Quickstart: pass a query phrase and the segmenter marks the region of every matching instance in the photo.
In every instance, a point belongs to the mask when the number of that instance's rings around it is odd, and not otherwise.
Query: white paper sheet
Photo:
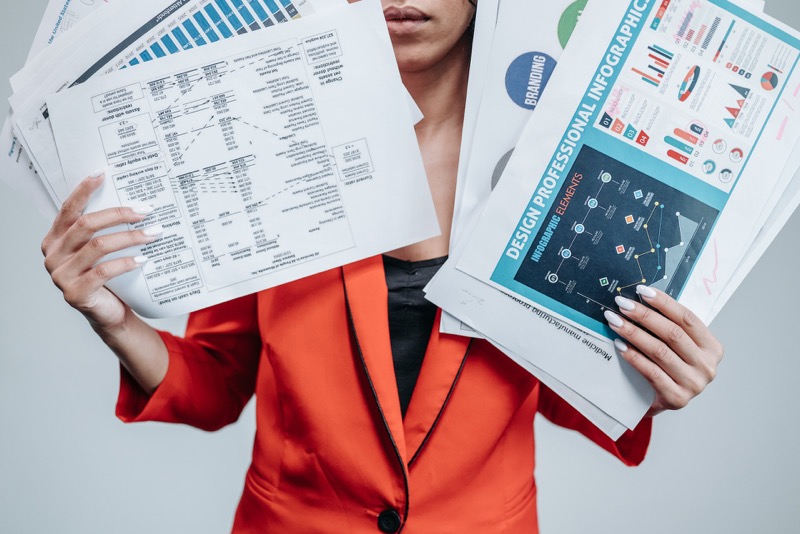
[[[497,38],[492,41],[489,54],[488,65],[480,77],[470,78],[470,91],[480,95],[477,116],[468,132],[478,139],[462,147],[457,196],[451,238],[450,257],[459,257],[489,194],[499,178],[533,108],[546,87],[549,78],[587,0],[561,0],[544,4],[520,0],[503,0],[499,6],[494,30]],[[442,319],[441,329],[444,333],[478,336],[475,332],[448,315]],[[537,32],[530,32],[530,22],[537,19]],[[489,26],[489,21],[481,20],[482,25]]]
[[[454,215],[451,257],[459,257],[466,240],[462,237],[469,236],[486,201],[503,170],[536,102],[546,89],[548,79],[587,1],[563,0],[542,5],[521,0],[505,0],[499,7],[496,30],[498,37],[492,44],[490,68],[481,84],[485,95],[480,104],[480,111],[474,135],[481,139],[463,156],[468,162],[465,171],[458,176],[461,196]],[[448,334],[477,335],[451,316],[448,321],[443,319],[441,330]],[[756,0],[741,0],[741,5],[763,12],[764,2]],[[537,32],[529,32],[529,20],[537,19]],[[524,73],[520,69],[526,62],[530,68]]]
[[[549,135],[527,129],[520,144],[527,150],[509,163],[506,185],[491,198],[458,268],[477,278],[541,303],[572,324],[603,337],[611,335],[601,315],[606,308],[614,308],[613,295],[632,295],[636,284],[654,285],[677,297],[690,304],[702,316],[717,295],[697,290],[713,275],[724,282],[743,254],[741,244],[754,222],[741,214],[759,212],[773,189],[800,132],[792,110],[784,109],[783,100],[792,98],[800,77],[793,69],[798,59],[797,36],[774,27],[758,28],[759,20],[731,6],[731,12],[710,2],[691,5],[697,14],[698,37],[708,18],[726,30],[698,39],[676,17],[660,19],[653,4],[641,14],[642,38],[635,33],[628,46],[614,31],[629,9],[628,1],[608,6],[595,25],[585,27],[569,78],[560,77],[558,104],[533,118],[556,125]],[[690,51],[670,52],[665,32],[681,31],[692,46]],[[748,78],[725,68],[725,63],[742,61],[759,76]],[[689,6],[673,0],[676,16]],[[531,176],[542,170],[543,179],[533,181]],[[606,51],[596,42],[611,43]],[[535,223],[535,235],[527,228]]]
[[[84,176],[90,169],[108,167],[110,177],[90,210],[117,205],[153,204],[157,211],[137,228],[159,223],[167,229],[162,240],[125,255],[146,255],[152,260],[142,269],[108,285],[140,314],[151,317],[179,314],[306,276],[437,235],[439,230],[413,127],[378,0],[368,0],[328,12],[325,17],[309,17],[209,47],[103,77],[53,96],[48,102],[60,154],[67,176]]]
[[[56,203],[60,205],[69,193],[54,144],[44,99],[50,94],[83,82],[92,77],[131,67],[200,46],[256,31],[277,24],[300,18],[304,12],[313,13],[309,0],[284,0],[274,3],[270,13],[265,5],[258,2],[218,3],[212,0],[117,0],[104,9],[89,16],[84,30],[93,34],[93,39],[77,38],[69,32],[56,46],[44,51],[40,62],[34,67],[24,69],[14,77],[30,81],[23,90],[17,91],[10,100],[16,114],[14,128],[41,178],[47,181]]]
[[[577,382],[573,372],[572,381],[569,380],[567,374],[568,370],[559,368],[551,361],[539,361],[548,359],[540,355],[531,355],[532,344],[527,342],[529,352],[519,348],[527,340],[519,339],[525,330],[522,322],[517,324],[522,330],[503,327],[503,323],[511,320],[514,315],[523,315],[527,313],[520,310],[519,306],[506,298],[497,296],[497,292],[488,291],[480,286],[480,281],[469,282],[470,276],[460,276],[458,281],[454,281],[448,291],[436,286],[445,275],[441,274],[434,281],[429,289],[429,295],[438,304],[456,315],[471,316],[470,324],[478,325],[480,330],[502,344],[522,354],[540,367],[579,392],[584,393],[583,384],[578,376]],[[508,195],[505,200],[507,201],[501,208],[498,203],[494,212],[483,212],[488,226],[502,226],[502,220],[509,224],[505,225],[503,242],[494,249],[490,246],[476,247],[473,267],[472,271],[466,264],[464,268],[483,279],[490,278],[492,269],[487,265],[493,260],[503,254],[507,236],[511,233],[509,228],[515,228],[519,221],[518,214],[525,211],[525,204],[532,197],[531,192],[523,187]],[[580,51],[580,53],[590,55],[594,53],[597,57],[595,64],[599,63],[600,57],[605,50],[596,50],[598,42],[609,42],[611,38],[611,31],[616,28],[616,23],[611,24],[615,27],[606,34],[600,35],[603,18],[609,14],[609,4],[604,4],[606,12],[601,12],[601,8],[597,8],[591,20],[596,24],[588,25],[582,35],[586,42],[592,44]],[[572,67],[570,74],[562,73],[562,76],[573,76],[572,80],[568,80],[564,86],[559,85],[558,97],[560,102],[568,101],[571,94],[576,92],[570,85],[578,87],[577,91],[582,91],[589,83],[594,74],[594,68],[584,79],[580,78],[580,70],[577,66],[581,64],[581,56],[575,57],[575,63],[569,62]],[[531,132],[529,140],[526,146],[534,147],[543,144],[548,147],[545,152],[558,145],[558,140],[554,138],[562,131],[559,126],[557,134],[551,134],[552,139],[547,138],[548,132]],[[524,169],[537,168],[545,168],[550,159],[544,155],[538,163],[532,164],[530,160],[518,164],[521,170],[516,171],[520,175],[524,175]],[[623,389],[625,380],[621,368],[608,374],[614,375],[614,385],[618,380]],[[605,411],[619,420],[623,420],[618,414],[613,407],[607,408],[608,404],[598,404],[598,406],[606,406]],[[628,7],[627,2],[620,8],[618,21]],[[545,345],[547,349],[539,344],[539,350],[550,350],[550,336]],[[537,110],[534,114],[532,121],[543,120],[542,116],[537,115],[541,110]],[[543,122],[549,124],[559,123],[551,117]],[[483,325],[488,324],[496,329],[497,334],[489,333],[491,328]],[[642,415],[646,409],[646,403],[641,402],[640,406]],[[605,345],[609,353],[614,354],[610,343]],[[778,162],[774,164],[778,169],[782,169],[782,164]],[[635,387],[631,393],[633,398],[637,397]],[[566,63],[566,58],[562,56],[562,65]],[[587,393],[586,398],[596,399]],[[509,170],[513,165],[515,156],[509,166]],[[562,358],[563,352],[555,351]],[[504,176],[501,186],[508,178]],[[615,389],[615,395],[619,396],[619,391]],[[606,376],[601,373],[595,377]],[[481,266],[481,257],[485,259]],[[481,269],[476,269],[476,265],[480,265]],[[553,85],[553,80],[551,80],[551,92]],[[569,118],[560,122],[566,123]],[[485,308],[484,312],[476,311]],[[677,6],[681,3],[672,2]],[[482,305],[474,304],[481,301]],[[615,386],[609,385],[609,390]],[[543,98],[547,99],[547,92]],[[482,245],[486,245],[486,241],[483,241]],[[625,426],[629,426],[629,419]],[[558,70],[555,77],[559,76]],[[545,104],[540,103],[540,108]],[[532,324],[527,328],[533,328]],[[716,41],[719,42],[719,35]],[[524,179],[519,181],[524,183]],[[516,209],[514,205],[519,205]],[[530,335],[530,331],[525,332]],[[548,154],[552,154],[551,150]]]
[[[56,206],[44,183],[38,178],[33,164],[19,141],[13,133],[12,122],[12,113],[10,109],[0,134],[0,146],[3,150],[0,154],[0,179],[32,203],[45,218],[52,219],[56,212]],[[106,4],[107,0],[76,1],[72,0],[50,0],[28,55],[27,65],[33,64],[41,51],[71,30],[84,18],[99,7]]]

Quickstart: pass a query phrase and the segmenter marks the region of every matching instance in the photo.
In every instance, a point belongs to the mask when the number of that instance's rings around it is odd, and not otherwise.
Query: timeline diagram
[[[576,312],[602,322],[604,309],[615,309],[614,296],[636,297],[635,286],[642,284],[658,288],[673,296],[680,294],[718,216],[718,211],[691,197],[588,146],[584,146],[540,227],[529,253],[515,276],[516,281],[567,306]]]

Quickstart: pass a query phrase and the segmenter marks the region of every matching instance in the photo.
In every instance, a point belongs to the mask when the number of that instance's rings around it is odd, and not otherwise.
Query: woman
[[[103,286],[109,279],[139,267],[142,259],[125,258],[102,262],[106,254],[158,239],[158,230],[127,232],[95,237],[96,232],[120,224],[141,222],[150,210],[122,208],[82,215],[87,200],[103,181],[102,173],[86,179],[65,203],[42,245],[47,269],[69,303],[83,314],[122,363],[122,380],[117,412],[124,421],[154,420],[184,423],[212,431],[236,420],[250,397],[256,392],[257,430],[252,462],[233,528],[235,533],[266,532],[537,532],[533,418],[537,410],[561,426],[578,430],[629,465],[639,464],[648,446],[652,414],[683,406],[712,380],[723,351],[717,339],[689,311],[664,294],[643,287],[641,294],[654,310],[623,299],[620,314],[609,314],[609,323],[628,343],[618,343],[621,354],[652,383],[658,395],[645,421],[614,443],[543,385],[483,341],[438,334],[439,312],[422,298],[421,289],[447,254],[469,63],[470,33],[474,7],[465,0],[384,0],[384,11],[403,80],[425,115],[416,131],[443,233],[436,238],[192,314],[184,339],[153,330]]]

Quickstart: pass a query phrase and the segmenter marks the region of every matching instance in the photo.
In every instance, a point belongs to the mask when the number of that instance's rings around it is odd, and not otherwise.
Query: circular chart
[[[577,0],[567,7],[560,18],[557,29],[558,38],[562,48],[565,48],[588,1],[589,0]]]
[[[541,52],[529,52],[520,55],[508,67],[505,78],[506,91],[513,102],[524,109],[534,110],[556,66],[556,60],[549,55]]]
[[[767,72],[762,75],[761,81],[761,85],[765,90],[770,91],[774,90],[779,84],[779,80],[777,74],[773,72]]]

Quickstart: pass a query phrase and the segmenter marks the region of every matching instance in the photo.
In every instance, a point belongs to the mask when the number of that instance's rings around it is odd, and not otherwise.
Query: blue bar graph
[[[152,60],[153,58],[149,52],[145,50],[140,55],[141,59],[146,62],[148,62]]]
[[[136,58],[134,58],[128,63],[132,66],[138,65],[141,62]]]
[[[298,13],[295,7],[291,1],[292,0],[280,0],[290,17],[295,18],[298,14]]]
[[[231,26],[238,34],[242,34],[247,32],[239,18],[235,14],[230,6],[226,0],[214,0],[222,12],[229,22]]]
[[[227,39],[228,38],[232,37],[233,33],[231,31],[223,21],[221,17],[214,6],[210,4],[207,4],[204,9],[211,20],[216,26],[223,38]]]
[[[184,33],[180,28],[175,28],[172,32],[178,42],[185,51],[192,48],[191,44]]]
[[[242,17],[251,30],[257,30],[262,27],[257,23],[252,15],[248,9],[244,5],[242,0],[231,0],[233,4],[239,12]]]
[[[285,16],[281,11],[275,0],[261,0],[267,7],[273,15],[274,18],[279,22],[284,22],[287,20]]]
[[[169,35],[164,35],[162,38],[162,42],[170,54],[174,54],[180,51],[175,43]]]
[[[206,40],[201,37],[201,35],[190,19],[183,22],[184,29],[185,28],[190,36],[195,42],[198,46],[202,46],[206,44]]]
[[[208,21],[201,12],[197,12],[199,13],[195,13],[193,17],[200,27],[208,37],[211,42],[215,42],[219,41],[219,37],[213,29]]]
[[[258,1],[259,0],[248,0],[249,4],[258,18],[266,24],[266,21],[269,20],[269,16]]]
[[[166,56],[166,54],[163,49],[158,43],[154,43],[151,47],[151,49],[157,58],[161,58]]]

